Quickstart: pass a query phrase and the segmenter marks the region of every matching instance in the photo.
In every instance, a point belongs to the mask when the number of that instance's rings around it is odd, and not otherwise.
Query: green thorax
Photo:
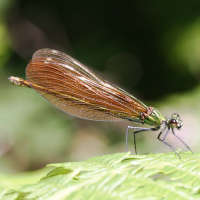
[[[156,109],[154,107],[152,112],[151,115],[150,115],[145,118],[143,122],[146,124],[151,125],[149,126],[153,126],[157,128],[158,127],[162,124],[163,121],[166,121],[166,118]]]

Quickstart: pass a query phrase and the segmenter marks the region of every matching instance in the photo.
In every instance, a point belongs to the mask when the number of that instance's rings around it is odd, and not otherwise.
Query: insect
[[[146,106],[146,105],[130,94],[118,87],[101,78],[85,66],[71,57],[59,51],[50,49],[40,49],[34,53],[34,54],[26,69],[26,74],[27,80],[12,76],[9,78],[11,83],[18,86],[32,88],[53,105],[59,109],[65,112],[78,117],[91,120],[108,121],[114,121],[127,120],[142,124],[147,124],[151,126],[150,128],[128,126],[126,130],[126,149],[127,151],[128,131],[129,129],[133,129],[135,151],[137,155],[135,135],[140,132],[147,131],[154,131],[161,130],[157,138],[164,143],[180,157],[173,147],[165,141],[167,135],[171,129],[174,136],[177,138],[192,152],[190,148],[175,134],[174,130],[177,129],[179,130],[183,125],[182,121],[177,113],[172,114],[171,118],[166,118],[155,108]],[[161,140],[161,134],[164,134],[163,138]]]

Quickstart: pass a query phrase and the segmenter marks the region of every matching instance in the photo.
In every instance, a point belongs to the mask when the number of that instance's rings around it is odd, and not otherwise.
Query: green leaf
[[[56,167],[45,175],[38,183],[15,186],[0,189],[0,199],[26,200],[24,199],[51,200],[69,199],[72,200],[103,200],[124,200],[128,199],[153,200],[163,199],[168,200],[174,199],[179,200],[189,199],[193,200],[200,199],[200,154],[188,152],[179,152],[181,158],[180,160],[174,152],[162,154],[132,155],[128,152],[92,158],[82,162],[60,163],[50,164],[47,166]]]

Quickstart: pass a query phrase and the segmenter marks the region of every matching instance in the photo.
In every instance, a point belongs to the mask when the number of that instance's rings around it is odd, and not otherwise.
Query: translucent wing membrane
[[[113,121],[121,120],[125,119],[133,121],[139,121],[140,113],[142,112],[146,112],[146,106],[135,98],[123,90],[102,79],[82,64],[71,57],[63,53],[56,50],[46,49],[41,49],[36,52],[26,69],[26,76],[31,85],[35,90],[56,107],[66,112],[79,117],[92,120]]]
[[[134,135],[135,153],[136,151],[136,144],[135,135],[140,132],[147,131],[156,131],[160,129],[160,132],[157,138],[164,143],[180,157],[180,156],[170,144],[165,141],[166,137],[171,129],[174,136],[178,139],[192,152],[190,148],[175,134],[174,129],[180,129],[183,125],[182,121],[177,113],[174,113],[171,117],[167,119],[156,109],[152,107],[148,107],[131,95],[125,91],[104,80],[86,67],[71,57],[59,51],[50,49],[41,49],[41,50],[36,51],[26,69],[26,74],[28,81],[21,78],[11,76],[9,79],[12,84],[24,87],[33,88],[53,105],[63,111],[78,117],[92,120],[111,121],[128,120],[136,122],[144,123],[154,127],[152,128],[145,128],[128,126],[126,132],[126,147],[127,149],[128,133],[128,129],[134,129]],[[164,134],[163,138],[160,137]]]

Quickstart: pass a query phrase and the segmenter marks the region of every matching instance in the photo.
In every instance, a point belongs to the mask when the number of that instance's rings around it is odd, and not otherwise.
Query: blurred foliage
[[[199,81],[200,63],[199,59],[200,23],[199,8],[200,2],[195,0],[189,1],[185,0],[163,1],[154,0],[146,1],[101,1],[97,2],[89,0],[83,1],[23,0],[19,1],[9,0],[0,0],[0,105],[0,171],[24,171],[38,169],[51,162],[78,161],[107,153],[125,152],[125,135],[126,125],[132,125],[128,122],[107,123],[87,121],[70,116],[54,108],[32,90],[12,86],[7,79],[11,75],[25,78],[25,68],[33,53],[40,48],[51,48],[63,51],[86,65],[108,80],[120,86],[140,99],[147,105],[157,107],[166,117],[175,112],[179,113],[184,123],[182,130],[176,132],[195,152],[200,150],[198,142],[200,138],[198,133],[200,116],[200,90]],[[139,153],[171,151],[156,139],[158,133],[142,133],[137,135],[138,149]],[[178,141],[174,139],[173,135],[168,135],[168,141],[175,147],[185,149]],[[129,150],[133,150],[133,138],[129,135]]]
[[[52,170],[38,182],[31,184],[25,184],[21,183],[19,186],[1,187],[0,190],[0,196],[2,200],[7,199],[11,200],[24,199],[46,199],[50,200],[79,199],[109,199],[117,199],[121,200],[132,199],[181,199],[192,199],[196,200],[200,198],[199,189],[200,187],[199,180],[200,162],[199,164],[200,155],[189,152],[181,153],[182,160],[179,160],[175,153],[161,154],[152,154],[136,156],[130,156],[130,152],[118,154],[106,155],[99,157],[95,157],[82,162],[57,163],[48,165],[56,168]]]
[[[194,77],[199,81],[200,79],[200,58],[199,60],[200,54],[200,39],[199,35],[200,29],[200,17],[194,21],[194,22],[183,28],[178,30],[174,31],[174,35],[178,36],[171,47],[172,48],[166,49],[170,52],[167,54],[170,58],[171,59],[167,59],[174,65],[177,66],[174,70],[180,71],[184,71],[188,68]]]

